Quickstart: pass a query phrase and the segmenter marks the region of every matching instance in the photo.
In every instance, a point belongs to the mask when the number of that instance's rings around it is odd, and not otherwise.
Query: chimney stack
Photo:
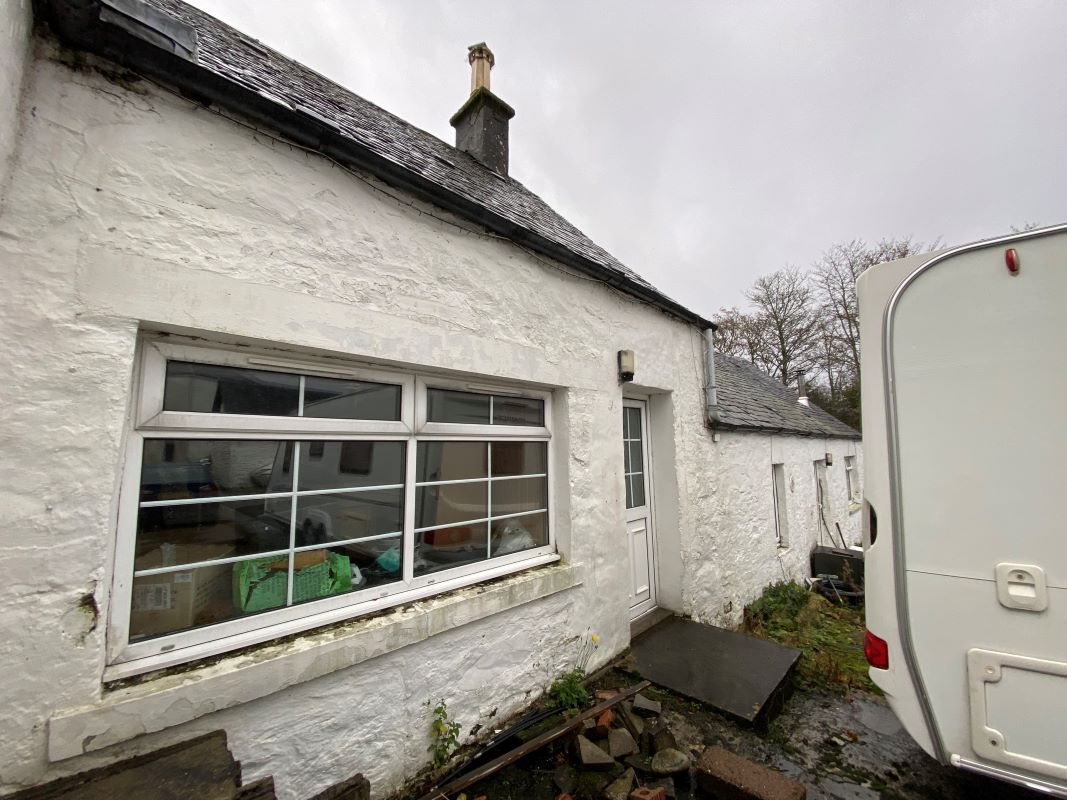
[[[797,372],[798,402],[805,406],[809,406],[809,400],[807,395],[808,391],[806,376],[805,372]]]
[[[483,41],[468,48],[468,60],[471,67],[471,93],[468,99],[450,120],[450,124],[456,129],[456,148],[469,153],[489,168],[503,175],[508,174],[508,135],[509,121],[515,114],[514,110],[490,91],[490,72],[495,62],[494,55]]]

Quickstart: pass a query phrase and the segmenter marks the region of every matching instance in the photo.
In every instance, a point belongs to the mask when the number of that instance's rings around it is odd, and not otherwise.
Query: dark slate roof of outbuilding
[[[605,274],[596,276],[694,323],[710,326],[710,322],[669,298],[590,239],[514,178],[497,174],[466,153],[412,125],[306,67],[181,0],[144,0],[147,4],[180,20],[196,32],[196,64],[234,83],[335,128],[342,135],[396,165],[503,218],[508,223],[531,232],[591,263]]]
[[[811,403],[807,407],[799,402],[796,391],[782,384],[747,360],[715,353],[716,381],[720,415],[720,427],[726,428],[788,433],[799,435],[860,439],[861,433]]]

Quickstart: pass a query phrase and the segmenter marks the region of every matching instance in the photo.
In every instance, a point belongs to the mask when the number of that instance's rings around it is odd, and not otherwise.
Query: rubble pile
[[[595,717],[584,721],[574,737],[570,762],[556,768],[554,782],[559,791],[555,800],[674,800],[677,788],[690,786],[694,753],[683,752],[668,726],[661,719],[661,704],[638,693],[630,700],[625,700]],[[601,690],[596,692],[597,701],[609,700],[618,694],[618,690]]]

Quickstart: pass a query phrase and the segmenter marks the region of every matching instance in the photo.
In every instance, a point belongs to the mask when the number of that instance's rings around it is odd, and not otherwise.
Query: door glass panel
[[[639,408],[624,407],[624,458],[626,493],[626,508],[637,508],[645,505],[644,474],[644,458],[642,442],[642,427],[641,412]]]

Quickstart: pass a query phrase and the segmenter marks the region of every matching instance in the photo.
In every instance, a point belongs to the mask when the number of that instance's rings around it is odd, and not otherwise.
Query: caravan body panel
[[[1067,792],[1067,716],[1055,699],[1067,697],[1067,526],[1059,494],[1067,484],[1067,423],[1062,419],[1067,395],[1067,229],[1059,227],[878,266],[858,281],[864,341],[864,424],[868,450],[867,498],[878,518],[878,535],[867,547],[868,628],[890,643],[890,671],[871,670],[909,731],[931,754],[946,762],[986,764],[1024,779],[1041,778]],[[1009,271],[1005,251],[1013,248],[1020,271]],[[871,440],[881,435],[885,444],[875,459]]]

